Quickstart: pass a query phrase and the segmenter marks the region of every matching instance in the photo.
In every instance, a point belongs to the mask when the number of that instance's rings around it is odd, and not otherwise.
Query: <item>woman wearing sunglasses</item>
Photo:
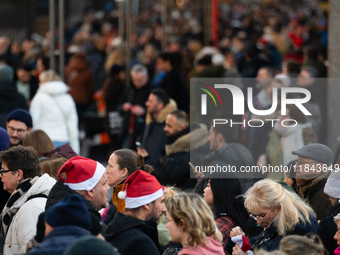
[[[269,179],[264,179],[254,184],[245,194],[245,206],[257,223],[261,225],[264,229],[258,236],[250,239],[250,242],[252,249],[257,248],[272,251],[278,249],[280,241],[283,237],[291,234],[302,235],[309,233],[318,233],[318,223],[315,217],[315,214],[310,206],[305,203],[298,195],[283,188],[280,184]],[[230,236],[231,237],[244,234],[240,227],[236,227],[231,231]],[[240,249],[239,245],[235,245],[232,250],[232,255],[241,255],[246,254]]]

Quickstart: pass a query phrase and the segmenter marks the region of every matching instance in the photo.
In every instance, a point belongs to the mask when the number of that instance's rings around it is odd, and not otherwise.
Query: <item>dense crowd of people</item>
[[[49,68],[49,46],[52,35],[48,32],[40,41],[29,39],[17,43],[7,36],[0,36],[0,127],[1,195],[0,254],[123,254],[179,255],[190,254],[222,255],[265,254],[340,254],[340,194],[339,155],[326,146],[327,114],[326,100],[327,86],[323,78],[327,78],[327,12],[320,10],[313,1],[281,0],[245,4],[238,1],[220,1],[219,6],[219,40],[206,43],[202,19],[203,5],[195,1],[177,2],[171,13],[168,31],[171,35],[167,45],[163,45],[162,5],[156,2],[152,8],[132,18],[135,28],[131,35],[131,60],[130,73],[126,73],[126,46],[118,33],[118,10],[104,12],[87,11],[82,21],[74,27],[65,28],[66,62],[63,76]],[[274,98],[284,88],[303,88],[309,90],[312,98],[303,105],[313,115],[305,115],[298,106],[289,103],[285,109],[279,108],[269,116],[258,116],[247,108],[242,116],[232,115],[232,100],[223,100],[223,109],[209,107],[209,115],[200,115],[191,78],[225,78],[246,95],[252,90],[253,109],[265,111],[272,108]],[[105,119],[103,127],[110,139],[106,164],[83,156],[81,133],[85,130],[88,112],[94,112]],[[248,126],[214,125],[215,117],[241,122],[262,122],[266,119],[277,119],[276,123],[266,122],[259,128]],[[212,166],[236,169],[230,173],[202,171]],[[286,167],[290,171],[263,171],[263,167]],[[238,174],[243,167],[258,169],[258,173]],[[302,95],[292,93],[287,96],[297,99]],[[231,93],[220,94],[230,99]],[[131,82],[126,84],[127,76]]]

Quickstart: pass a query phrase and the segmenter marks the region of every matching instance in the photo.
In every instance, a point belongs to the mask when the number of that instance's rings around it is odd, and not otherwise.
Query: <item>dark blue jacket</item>
[[[250,242],[252,249],[254,248],[263,249],[267,251],[271,251],[279,249],[279,244],[283,236],[279,235],[276,226],[272,223],[268,228],[263,231],[256,237],[250,238]],[[317,221],[315,217],[310,214],[310,223],[304,223],[300,220],[293,229],[294,230],[289,231],[286,235],[304,235],[308,233],[318,234],[319,230],[319,226]],[[227,242],[226,247],[229,253],[232,252],[232,248],[235,244],[229,238]]]
[[[92,234],[87,230],[83,228],[75,226],[61,226],[59,227],[55,227],[44,239],[42,243],[32,249],[28,254],[35,255],[62,255],[67,248],[80,237]]]
[[[260,233],[259,236],[250,239],[250,242],[252,247],[256,247],[256,246],[267,251],[271,251],[275,250],[279,248],[279,244],[283,236],[278,235],[277,229],[275,225],[271,224],[268,228]],[[317,221],[315,217],[311,214],[309,215],[310,219],[310,225],[308,222],[304,223],[300,220],[293,229],[286,234],[287,235],[304,235],[308,233],[318,234],[319,230],[319,226]]]

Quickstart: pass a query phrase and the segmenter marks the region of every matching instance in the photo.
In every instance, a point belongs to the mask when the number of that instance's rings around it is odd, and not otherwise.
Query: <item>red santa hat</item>
[[[250,250],[251,248],[250,242],[248,238],[246,236],[242,235],[237,235],[239,236],[235,236],[230,239],[234,242],[234,243],[239,244],[240,247],[242,251],[246,252]]]
[[[86,190],[88,191],[94,188],[100,180],[105,172],[105,167],[98,162],[91,159],[86,158],[78,156],[75,156],[67,161],[61,168],[58,172],[58,178],[66,185],[73,190]],[[60,174],[66,173],[66,179]]]
[[[119,199],[125,199],[125,207],[129,209],[137,208],[141,206],[145,205],[156,200],[164,195],[164,187],[159,183],[155,177],[146,172],[142,170],[137,170],[126,179],[123,185],[122,190],[118,194]]]

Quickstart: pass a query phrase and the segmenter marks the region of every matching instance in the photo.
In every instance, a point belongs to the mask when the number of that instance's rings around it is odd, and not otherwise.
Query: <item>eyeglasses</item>
[[[319,162],[312,161],[304,162],[298,161],[297,160],[296,165],[301,165],[299,166],[306,164],[314,163],[314,164]]]
[[[330,200],[330,198],[328,194],[324,193],[325,198],[328,200]]]
[[[261,222],[261,224],[264,220],[264,219],[272,209],[271,209],[263,216],[258,216],[251,213],[250,216],[257,221]]]
[[[3,173],[14,171],[18,171],[16,170],[6,170],[0,169],[0,175],[3,176]]]
[[[12,133],[14,133],[16,130],[19,135],[20,135],[27,131],[27,129],[16,129],[10,126],[8,126],[8,131]]]

